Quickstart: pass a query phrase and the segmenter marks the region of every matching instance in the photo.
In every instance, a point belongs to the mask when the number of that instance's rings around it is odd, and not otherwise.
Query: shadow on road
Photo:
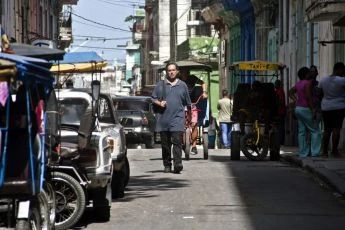
[[[164,177],[156,178],[152,176],[146,175],[141,176],[135,176],[131,177],[129,184],[125,193],[125,198],[120,200],[123,202],[129,202],[135,199],[142,198],[146,198],[155,197],[155,191],[171,190],[189,186],[188,181],[183,179],[174,179],[170,177]],[[162,173],[162,171],[160,170],[156,172]]]

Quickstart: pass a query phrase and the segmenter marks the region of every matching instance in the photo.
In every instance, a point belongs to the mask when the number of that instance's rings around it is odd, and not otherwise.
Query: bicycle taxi
[[[231,83],[236,86],[233,99],[233,111],[232,116],[233,128],[231,132],[231,160],[240,160],[240,156],[241,150],[248,159],[257,161],[266,159],[269,151],[271,160],[279,160],[280,152],[278,112],[278,105],[274,85],[275,80],[282,76],[283,65],[279,63],[260,61],[246,61],[242,62],[234,62],[230,69]]]
[[[47,171],[50,160],[50,148],[47,148],[53,141],[50,134],[50,117],[47,110],[49,103],[54,101],[55,95],[53,88],[54,79],[49,69],[51,64],[43,59],[31,58],[15,55],[0,54],[0,144],[1,148],[0,157],[0,199],[1,213],[0,217],[1,227],[7,227],[19,229],[53,229],[55,216],[55,194],[51,184],[51,180]]]
[[[203,91],[201,85],[195,85],[191,91],[192,109],[194,118],[197,122],[196,121],[196,126],[193,127],[190,121],[186,119],[183,148],[185,153],[185,159],[188,160],[190,159],[191,150],[192,146],[192,138],[193,128],[197,129],[196,145],[202,147],[203,159],[208,159],[208,130],[210,114],[210,87],[210,76],[212,71],[212,67],[208,65],[194,61],[186,60],[178,61],[176,63],[179,67],[180,72],[184,71],[189,73],[189,75],[194,75],[205,82],[207,85],[208,98],[202,98]],[[165,68],[160,68],[159,70],[162,80],[165,73]]]

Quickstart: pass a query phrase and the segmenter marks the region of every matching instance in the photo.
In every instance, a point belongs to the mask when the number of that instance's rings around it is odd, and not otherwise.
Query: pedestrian
[[[319,83],[317,79],[318,74],[318,70],[316,66],[315,65],[311,65],[309,69],[310,69],[310,79],[312,86],[312,92],[311,90],[312,96],[313,104],[315,111],[315,117],[314,121],[316,126],[319,130],[320,134],[321,132],[321,123],[322,119],[321,102],[320,91],[318,87],[318,83]],[[309,131],[307,137],[307,142],[310,146],[311,143],[311,139],[310,141],[311,136]]]
[[[230,135],[231,127],[231,121],[230,117],[232,112],[232,107],[230,98],[229,93],[227,89],[223,89],[222,92],[222,97],[219,101],[218,99],[217,110],[218,108],[219,114],[218,119],[222,134],[222,143],[224,148],[226,149],[230,149],[231,141]]]
[[[284,145],[285,141],[285,128],[286,108],[286,101],[285,92],[283,86],[282,81],[278,79],[278,80],[275,81],[275,91],[277,100],[278,108],[279,128],[279,135],[280,145]]]
[[[164,172],[167,173],[172,171],[172,165],[171,150],[173,154],[174,173],[179,173],[183,170],[182,159],[182,153],[183,137],[185,126],[185,108],[187,107],[188,120],[190,120],[191,112],[191,101],[189,95],[187,86],[184,82],[177,78],[178,71],[179,71],[177,63],[168,63],[165,68],[167,73],[166,79],[158,82],[152,93],[152,101],[157,105],[166,108],[162,112],[156,114],[156,132],[159,132],[161,137],[162,155],[164,168]],[[162,90],[165,90],[165,98],[159,100],[162,96]]]
[[[298,124],[298,139],[299,157],[307,157],[311,150],[311,156],[315,157],[319,156],[320,152],[321,144],[321,134],[319,128],[315,124],[315,111],[312,99],[312,85],[310,79],[310,71],[308,67],[303,67],[298,70],[298,75],[299,81],[289,91],[289,96],[295,103],[295,114]],[[311,134],[311,146],[307,144],[306,137],[308,129]]]
[[[334,63],[333,72],[330,76],[323,77],[320,81],[318,86],[320,90],[322,100],[321,103],[322,116],[324,127],[324,131],[322,141],[323,148],[322,151],[322,156],[328,156],[328,148],[331,135],[332,135],[332,141],[331,154],[335,157],[339,157],[338,146],[340,138],[340,132],[345,114],[345,66],[343,62],[339,62],[335,64]]]
[[[188,70],[184,68],[185,69],[181,69],[179,76],[180,79],[185,82],[188,88],[189,95],[192,103],[196,103],[199,97],[200,96],[205,99],[206,97],[207,99],[207,89],[206,84],[205,82],[194,75],[190,75],[190,74]],[[194,155],[198,153],[196,145],[197,143],[198,132],[197,128],[198,122],[198,109],[196,105],[192,105],[192,114],[191,127],[192,131],[191,136],[191,144],[192,142],[191,153],[194,154]],[[194,89],[196,85],[197,84],[201,85],[202,90],[201,95],[200,94],[201,93]]]
[[[219,126],[218,126],[216,118],[212,115],[211,110],[210,112],[211,116],[210,117],[208,131],[208,148],[210,149],[214,149],[216,141],[217,133],[219,130]]]

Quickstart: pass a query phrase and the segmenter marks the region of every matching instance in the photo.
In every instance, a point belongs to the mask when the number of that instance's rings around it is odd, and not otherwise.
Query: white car
[[[92,134],[90,137],[89,143],[93,149],[95,149],[97,154],[96,159],[92,160],[92,156],[86,156],[84,160],[82,155],[81,164],[85,169],[90,183],[88,187],[91,201],[94,194],[99,188],[103,188],[111,183],[112,197],[117,198],[123,197],[125,188],[128,183],[130,171],[127,155],[127,150],[125,137],[123,128],[115,114],[114,108],[110,96],[106,94],[100,93],[99,98],[96,102],[92,97],[91,89],[60,89],[55,92],[59,101],[61,120],[61,147],[71,148],[71,143],[78,143],[78,131],[80,123],[88,108],[92,107],[92,113],[96,114],[97,119],[92,130]]]

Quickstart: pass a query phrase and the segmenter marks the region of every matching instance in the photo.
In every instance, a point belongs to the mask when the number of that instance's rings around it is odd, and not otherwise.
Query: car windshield
[[[144,101],[126,100],[114,100],[114,104],[117,111],[126,110],[138,110],[149,111],[149,103],[148,103]]]
[[[87,109],[88,103],[85,99],[77,98],[65,98],[60,100],[60,108],[61,120],[61,124],[74,125],[79,125],[80,123],[81,118]]]

